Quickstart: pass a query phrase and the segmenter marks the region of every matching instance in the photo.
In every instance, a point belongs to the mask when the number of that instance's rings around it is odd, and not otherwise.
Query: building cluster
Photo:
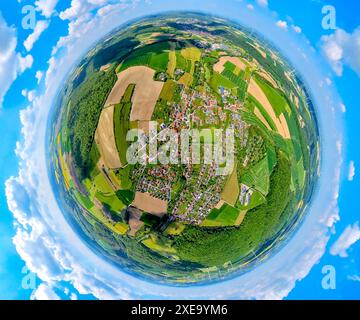
[[[201,165],[199,172],[194,172],[187,178],[186,183],[175,206],[172,211],[172,216],[176,217],[179,220],[187,223],[196,224],[201,224],[203,220],[205,220],[211,211],[220,200],[220,194],[226,182],[226,177],[216,175],[217,166],[214,162],[212,165]]]
[[[245,207],[249,205],[251,200],[252,194],[253,196],[253,191],[251,188],[244,184],[241,184],[240,191],[239,202],[240,200],[241,205],[245,206]]]
[[[151,194],[155,198],[166,201],[171,201],[171,195],[172,185],[177,181],[177,175],[175,171],[171,170],[170,166],[160,166],[153,168],[151,167],[144,171],[137,185],[137,192],[147,193]]]

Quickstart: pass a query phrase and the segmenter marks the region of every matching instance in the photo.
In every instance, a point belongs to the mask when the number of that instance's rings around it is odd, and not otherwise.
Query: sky
[[[196,298],[273,299],[359,299],[360,295],[360,236],[359,219],[360,205],[356,198],[360,187],[356,167],[360,160],[357,122],[360,118],[357,95],[360,82],[360,20],[357,14],[360,10],[360,4],[357,0],[337,1],[306,0],[298,1],[270,0],[241,1],[231,0],[168,1],[114,0],[13,0],[0,5],[0,147],[0,299],[87,299],[174,298],[191,297]],[[304,224],[284,249],[254,271],[236,279],[212,286],[207,291],[202,288],[185,288],[177,290],[131,278],[100,259],[81,242],[62,216],[52,193],[45,168],[44,144],[46,121],[56,93],[63,84],[70,69],[92,45],[113,28],[132,18],[169,10],[195,10],[213,13],[236,20],[256,30],[274,43],[303,75],[307,86],[311,89],[316,104],[322,132],[323,152],[322,174],[317,194]],[[336,29],[324,29],[323,20],[326,6],[334,7]],[[35,22],[27,29],[27,12],[34,12]]]

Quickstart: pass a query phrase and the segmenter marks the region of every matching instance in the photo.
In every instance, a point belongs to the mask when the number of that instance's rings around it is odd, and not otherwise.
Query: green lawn
[[[242,183],[259,191],[265,196],[268,194],[269,190],[269,176],[270,178],[269,162],[267,157],[266,157],[258,163],[251,167],[241,178],[241,183]]]

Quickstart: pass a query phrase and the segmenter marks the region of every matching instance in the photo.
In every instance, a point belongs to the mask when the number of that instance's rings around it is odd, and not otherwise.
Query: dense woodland
[[[76,165],[79,170],[82,177],[88,176],[93,165],[91,162],[90,151],[92,151],[95,133],[102,109],[107,97],[116,81],[116,76],[113,70],[109,70],[106,72],[94,72],[88,77],[86,81],[79,85],[74,91],[70,102],[68,125],[73,153]]]

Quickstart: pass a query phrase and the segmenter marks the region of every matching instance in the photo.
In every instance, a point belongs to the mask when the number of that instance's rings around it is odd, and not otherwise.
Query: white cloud
[[[75,293],[71,293],[70,298],[72,300],[78,300],[78,298],[76,294]]]
[[[244,275],[231,280],[207,286],[175,287],[144,281],[126,274],[89,249],[69,225],[59,208],[49,180],[45,152],[45,143],[38,143],[45,140],[48,115],[57,94],[73,64],[82,57],[82,53],[95,41],[121,23],[121,16],[115,10],[104,16],[97,15],[83,21],[81,25],[87,25],[92,21],[92,27],[78,30],[69,28],[69,36],[60,44],[68,49],[61,58],[51,57],[45,77],[45,89],[43,95],[34,100],[32,106],[22,111],[20,115],[23,139],[17,145],[16,151],[20,160],[20,171],[17,177],[13,177],[6,182],[6,193],[9,209],[14,213],[16,233],[13,241],[18,252],[27,265],[48,287],[40,289],[41,296],[49,297],[51,293],[48,289],[57,289],[56,284],[65,281],[71,283],[79,294],[91,294],[100,299],[157,298],[218,299],[222,298],[265,299],[280,299],[286,297],[294,287],[297,281],[304,278],[325,252],[329,230],[339,218],[337,205],[340,170],[341,148],[337,150],[333,144],[341,145],[334,129],[329,132],[325,125],[323,168],[319,184],[319,189],[306,218],[298,231],[285,247],[270,259]],[[319,100],[317,105],[327,108],[329,103],[323,103],[325,93],[317,89],[313,98]],[[304,75],[307,80],[317,81],[324,78],[310,72]],[[303,68],[313,71],[317,69],[307,63]],[[325,109],[319,116],[332,116]],[[324,122],[331,125],[332,119]],[[130,19],[134,16],[126,15],[126,19]],[[324,86],[323,90],[330,90]]]
[[[299,26],[293,25],[292,26],[292,27],[295,32],[300,34],[302,31],[302,30]]]
[[[256,0],[256,2],[259,6],[266,7],[268,6],[268,0]]]
[[[39,0],[35,1],[35,5],[38,12],[39,10],[43,16],[47,18],[50,18],[53,14],[55,12],[55,8],[59,0]]]
[[[249,10],[254,10],[254,6],[252,4],[248,4],[247,7]]]
[[[13,27],[8,26],[6,22],[0,14],[0,81],[0,109],[2,105],[5,95],[9,89],[11,85],[19,75],[32,66],[33,58],[30,54],[24,57],[19,53],[16,52],[17,41],[16,32]]]
[[[338,76],[342,76],[343,72],[344,65],[348,65],[350,67],[360,76],[360,27],[359,27],[352,32],[354,33],[348,33],[342,29],[337,29],[333,34],[324,36],[321,37],[321,47],[324,54],[331,66],[334,71]]]
[[[288,27],[288,25],[286,21],[282,20],[278,20],[276,23],[276,27],[277,26],[282,29],[286,30]]]
[[[35,300],[60,300],[60,298],[53,290],[49,285],[45,284],[41,283],[37,289],[36,289],[31,298]]]
[[[41,20],[37,22],[34,30],[32,34],[30,34],[24,42],[24,47],[25,47],[27,51],[31,51],[34,45],[40,37],[43,32],[48,28],[49,24],[49,22],[45,20]]]
[[[38,70],[35,75],[35,77],[37,80],[37,84],[41,84],[40,83],[44,75],[43,71]]]
[[[348,275],[348,279],[352,281],[360,282],[360,276],[358,275],[350,275],[349,277]]]
[[[355,170],[355,165],[354,161],[350,161],[348,175],[348,181],[353,181],[355,176],[356,171]]]
[[[26,97],[27,98],[29,102],[33,102],[35,100],[36,96],[36,91],[34,90],[30,90],[30,91],[26,89],[23,89],[21,92],[22,96]]]
[[[27,98],[29,102],[33,102],[35,100],[36,96],[36,90],[32,90],[28,92],[27,97]]]
[[[110,16],[114,17],[121,14],[126,9],[135,5],[139,0],[120,1],[114,0],[72,0],[70,7],[61,12],[60,13],[60,18],[64,20],[70,20],[68,27],[68,35],[61,37],[60,38],[54,48],[52,54],[55,55],[61,47],[65,47],[71,50],[72,44],[83,36],[83,34],[91,34],[91,36],[95,36],[97,32],[95,27],[99,22],[100,20],[105,21],[105,18]]]
[[[49,66],[45,76],[45,82],[46,86],[50,86],[49,79],[54,76],[52,75],[56,72],[57,68],[58,62],[53,56],[48,60],[48,64]]]
[[[107,3],[112,2],[114,1],[102,0],[72,0],[71,2],[71,6],[65,10],[61,12],[59,16],[63,20],[72,20],[76,18],[79,18],[81,15],[86,14],[95,9],[104,5],[109,4]]]
[[[330,249],[330,254],[335,256],[339,256],[343,258],[349,257],[348,256],[347,250],[360,239],[360,233],[359,224],[357,221],[353,226],[349,225],[335,242]]]
[[[17,56],[18,58],[19,74],[23,73],[26,70],[32,67],[33,62],[34,60],[32,56],[33,55],[28,55],[24,57],[22,57],[19,53]]]
[[[339,106],[341,111],[344,113],[346,112],[346,107],[344,103],[340,103]]]
[[[325,78],[325,82],[328,86],[332,85],[332,80],[328,77]]]

